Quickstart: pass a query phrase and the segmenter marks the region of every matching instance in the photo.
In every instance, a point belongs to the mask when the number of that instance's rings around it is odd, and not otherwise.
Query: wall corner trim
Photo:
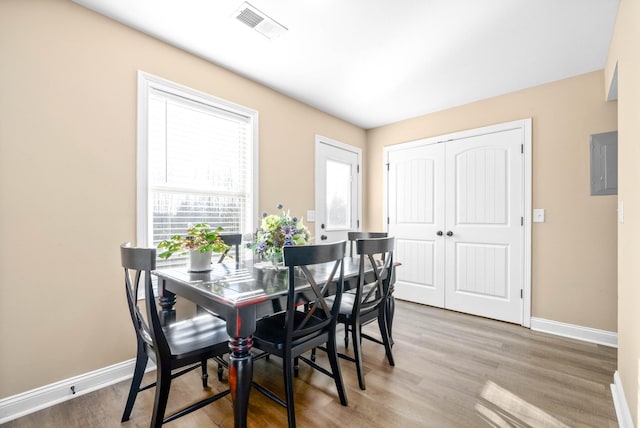
[[[614,383],[610,385],[618,423],[620,428],[634,428],[632,417],[624,394],[622,382],[618,370],[614,374]]]
[[[100,389],[132,377],[135,365],[135,358],[77,376],[63,380],[12,396],[0,400],[0,425],[23,416]],[[156,365],[150,360],[146,371],[155,370]],[[73,385],[75,394],[70,390]]]
[[[548,333],[569,338],[575,339],[617,348],[617,333],[571,324],[564,323],[556,321],[533,317],[531,317],[531,330]]]

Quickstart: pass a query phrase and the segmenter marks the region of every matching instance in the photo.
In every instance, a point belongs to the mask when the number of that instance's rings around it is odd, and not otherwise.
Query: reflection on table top
[[[260,267],[249,262],[238,266],[233,261],[228,263],[213,264],[210,272],[190,272],[185,269],[160,269],[153,272],[158,277],[171,282],[173,286],[186,287],[193,293],[231,307],[237,307],[254,304],[279,297],[286,293],[288,284],[288,268],[284,267],[277,271],[273,269]],[[346,279],[357,276],[358,272],[359,258],[345,257],[344,262],[344,275]],[[316,281],[321,282],[326,281],[333,263],[315,266],[310,269]],[[299,271],[296,275],[296,286],[302,289],[307,284]]]

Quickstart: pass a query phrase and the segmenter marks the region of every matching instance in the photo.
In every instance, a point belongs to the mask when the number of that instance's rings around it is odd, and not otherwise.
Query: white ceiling
[[[232,17],[244,0],[73,0],[80,4],[322,110],[366,129],[604,68],[619,0],[249,0],[251,4],[289,29],[279,38],[268,39]]]

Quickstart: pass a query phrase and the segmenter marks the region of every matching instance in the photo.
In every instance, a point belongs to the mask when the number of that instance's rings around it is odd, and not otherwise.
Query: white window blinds
[[[165,88],[149,87],[147,94],[147,126],[148,186],[147,191],[148,245],[156,246],[159,242],[176,234],[184,234],[190,225],[205,222],[215,227],[222,226],[225,232],[250,233],[253,215],[253,117],[229,110],[222,106],[216,106],[213,97],[211,103],[204,102],[199,98],[191,99],[182,93],[173,93]],[[185,263],[182,259],[174,256],[166,262],[158,262],[165,266]]]

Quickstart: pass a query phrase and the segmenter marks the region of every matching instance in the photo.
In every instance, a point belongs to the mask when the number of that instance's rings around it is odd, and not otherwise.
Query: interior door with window
[[[315,244],[334,242],[347,239],[347,232],[358,230],[360,221],[360,191],[361,187],[359,169],[361,153],[360,149],[332,140],[317,135],[316,139],[315,180]]]

